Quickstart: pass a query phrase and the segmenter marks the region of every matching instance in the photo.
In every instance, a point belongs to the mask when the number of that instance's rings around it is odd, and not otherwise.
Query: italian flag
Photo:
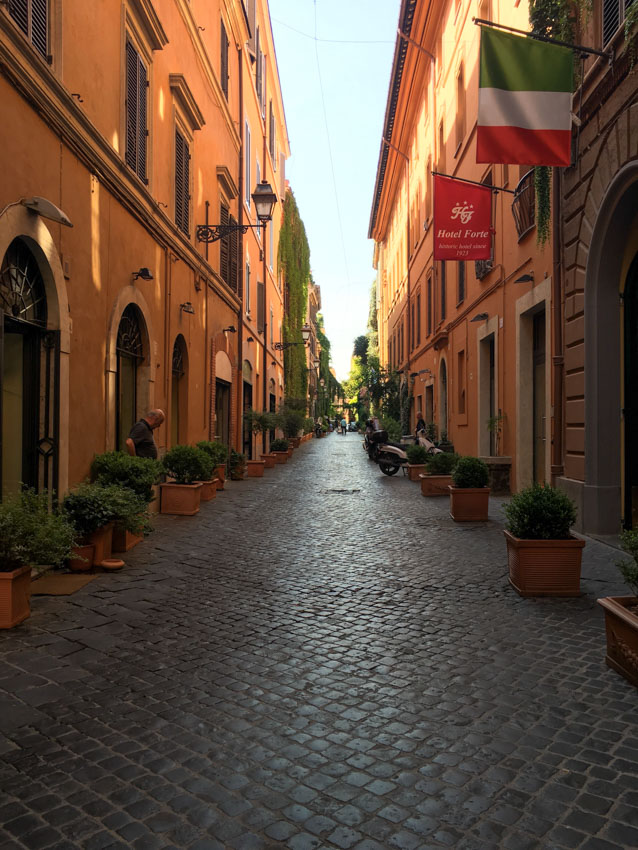
[[[477,162],[556,166],[569,166],[571,158],[571,109],[573,78],[573,53],[571,49],[483,26],[481,31],[477,141]]]

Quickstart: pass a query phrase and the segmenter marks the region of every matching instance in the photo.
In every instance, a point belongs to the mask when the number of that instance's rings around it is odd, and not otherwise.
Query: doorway
[[[186,358],[186,344],[184,338],[181,334],[176,337],[173,349],[172,358],[171,389],[171,418],[170,422],[171,438],[171,447],[186,441],[187,395]]]
[[[440,399],[439,422],[439,439],[442,440],[448,436],[448,413],[447,390],[447,370],[446,361],[442,358],[440,368]]]
[[[546,441],[546,331],[545,310],[534,314],[532,331],[533,339],[532,355],[533,369],[533,459],[534,481],[541,484],[545,482]]]
[[[133,304],[129,304],[124,310],[118,327],[117,342],[116,403],[116,450],[123,450],[132,427],[138,419],[138,370],[144,358],[142,336],[142,328],[138,308]]]
[[[623,524],[625,529],[638,528],[638,449],[637,438],[638,414],[638,253],[631,264],[625,285],[623,302],[624,306],[624,476],[624,515]]]
[[[228,382],[217,379],[215,389],[215,405],[216,427],[217,432],[214,437],[228,447],[230,443],[230,404],[231,386]]]

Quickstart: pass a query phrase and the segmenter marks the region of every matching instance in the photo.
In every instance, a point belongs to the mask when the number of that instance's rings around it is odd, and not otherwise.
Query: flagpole
[[[495,186],[476,181],[471,180],[435,171],[431,171],[432,176],[441,176],[453,180],[479,186],[485,189],[489,189],[494,192],[499,192],[499,191],[516,194],[515,190],[511,190],[503,187]]]
[[[613,61],[613,51],[602,51],[596,49],[568,43],[563,41],[522,30],[484,19],[472,17],[473,24],[480,25],[484,25],[522,35],[540,41],[546,42],[554,45],[566,47],[582,53],[606,57],[611,65]]]

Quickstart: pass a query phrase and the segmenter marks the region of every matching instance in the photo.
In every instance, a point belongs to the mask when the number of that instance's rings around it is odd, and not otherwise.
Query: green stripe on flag
[[[480,70],[479,87],[519,91],[573,92],[573,51],[568,48],[505,32],[482,25],[481,33]]]

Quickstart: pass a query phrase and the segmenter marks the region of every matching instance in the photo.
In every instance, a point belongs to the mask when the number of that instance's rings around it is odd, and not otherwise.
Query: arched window
[[[181,334],[176,337],[172,354],[171,403],[171,446],[176,445],[185,440],[185,425],[187,402],[186,365],[186,344],[184,338]]]
[[[35,258],[25,243],[20,239],[15,239],[10,245],[3,260],[0,272],[0,303],[4,314],[11,319],[33,323],[43,327],[46,326],[46,297],[43,279]]]
[[[144,358],[142,327],[138,308],[130,303],[124,310],[118,329],[117,342],[117,385],[116,389],[117,409],[116,449],[123,449],[130,430],[138,419],[137,400],[138,369]]]

